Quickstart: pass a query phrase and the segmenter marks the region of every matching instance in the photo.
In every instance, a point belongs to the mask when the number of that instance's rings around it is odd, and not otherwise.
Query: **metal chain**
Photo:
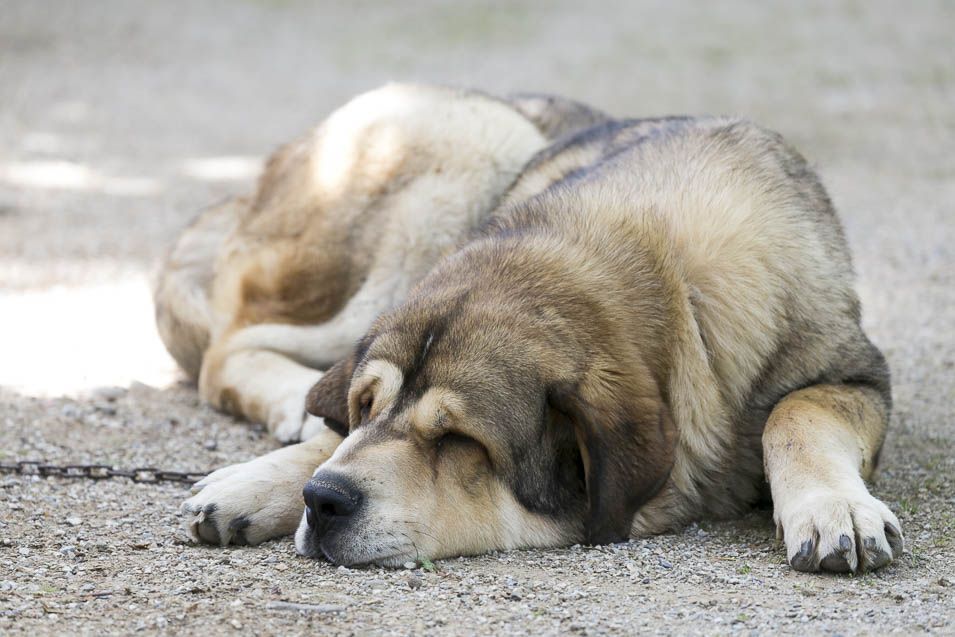
[[[58,465],[37,461],[24,460],[10,463],[0,462],[0,474],[36,475],[42,477],[51,477],[98,480],[116,478],[129,478],[132,482],[150,484],[163,482],[194,483],[206,476],[208,472],[188,472],[170,471],[149,467],[140,467],[129,469],[119,469],[103,464],[80,464]]]

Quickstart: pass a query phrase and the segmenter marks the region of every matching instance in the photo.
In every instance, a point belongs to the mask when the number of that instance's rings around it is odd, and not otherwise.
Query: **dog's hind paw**
[[[271,412],[267,425],[268,429],[274,438],[285,444],[308,440],[312,437],[326,428],[322,418],[305,413],[304,398],[296,396],[282,404]]]

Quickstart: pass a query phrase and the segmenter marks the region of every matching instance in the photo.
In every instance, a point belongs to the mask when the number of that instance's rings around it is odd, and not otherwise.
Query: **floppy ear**
[[[592,545],[626,540],[629,535],[633,518],[638,509],[660,491],[668,478],[672,464],[676,432],[667,407],[661,398],[629,398],[622,395],[609,395],[605,388],[597,393],[579,385],[572,388],[556,388],[551,390],[551,403],[573,423],[584,466],[589,509],[587,516],[587,539]]]
[[[306,399],[306,410],[309,414],[323,418],[326,426],[344,437],[348,435],[349,423],[348,395],[355,364],[355,357],[351,355],[333,365],[310,390]]]

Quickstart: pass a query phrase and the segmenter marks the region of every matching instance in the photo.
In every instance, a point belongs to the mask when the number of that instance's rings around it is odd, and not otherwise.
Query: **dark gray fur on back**
[[[513,108],[535,124],[545,137],[552,140],[580,131],[611,120],[609,115],[576,101],[553,95],[528,93],[510,95],[506,100]]]

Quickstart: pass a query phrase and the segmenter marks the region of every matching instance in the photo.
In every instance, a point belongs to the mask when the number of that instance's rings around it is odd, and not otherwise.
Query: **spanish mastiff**
[[[844,235],[827,195],[806,162],[776,134],[740,119],[680,117],[617,121],[594,117],[592,126],[572,128],[535,151],[466,234],[392,301],[307,393],[306,409],[325,424],[304,442],[210,474],[182,509],[194,538],[217,543],[254,543],[293,532],[299,553],[348,565],[389,564],[506,549],[612,542],[678,528],[697,518],[735,516],[765,495],[771,495],[777,528],[793,568],[808,571],[858,571],[879,568],[901,554],[903,542],[898,518],[866,489],[882,447],[891,402],[888,367],[860,328],[860,310]],[[306,362],[313,359],[305,318],[273,350]],[[403,241],[429,241],[420,223]],[[472,203],[477,193],[461,191],[446,196]],[[363,230],[379,246],[386,245],[374,227]],[[343,286],[336,279],[312,285]],[[428,208],[413,211],[428,220]]]

